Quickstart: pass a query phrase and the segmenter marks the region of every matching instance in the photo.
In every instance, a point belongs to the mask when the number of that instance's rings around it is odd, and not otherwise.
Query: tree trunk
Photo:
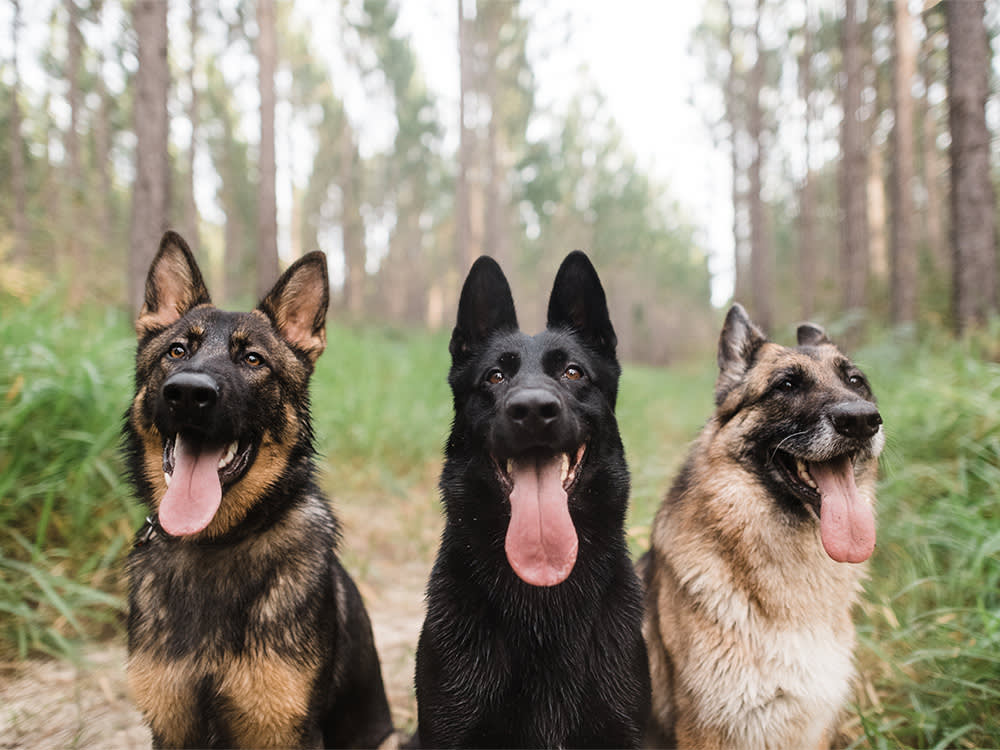
[[[732,3],[726,0],[725,4],[726,20],[726,36],[730,59],[725,88],[725,116],[730,128],[730,154],[732,178],[731,187],[731,197],[733,209],[732,233],[733,237],[734,301],[747,300],[749,295],[748,268],[748,261],[742,226],[741,217],[745,209],[745,197],[740,189],[740,182],[743,174],[740,157],[739,138],[743,119],[740,115],[738,88],[740,73],[737,67],[735,44],[735,30]]]
[[[20,82],[18,63],[18,42],[20,23],[20,4],[18,0],[13,1],[12,38],[12,58],[13,80],[11,87],[10,132],[11,176],[11,187],[14,199],[14,234],[13,257],[15,261],[22,262],[27,261],[30,251],[29,231],[27,209],[26,167],[24,157],[24,141],[21,133]]]
[[[759,32],[759,20],[763,10],[764,0],[757,0],[757,13],[754,26],[754,35],[756,51],[756,60],[751,70],[748,97],[748,134],[751,143],[752,157],[749,167],[749,196],[751,247],[750,277],[754,320],[766,331],[772,331],[774,319],[773,281],[773,267],[772,252],[768,241],[764,206],[762,194],[762,170],[764,153],[763,136],[763,117],[760,100],[763,87],[764,71],[764,53]]]
[[[800,313],[802,320],[812,320],[816,305],[816,290],[818,255],[815,238],[815,188],[812,172],[812,156],[811,139],[812,125],[815,119],[812,75],[812,34],[808,9],[803,26],[803,49],[799,61],[799,79],[800,95],[805,105],[804,140],[805,171],[799,194],[799,291]]]
[[[136,138],[136,177],[133,195],[130,235],[129,276],[129,302],[134,313],[138,314],[143,303],[146,273],[158,247],[161,236],[168,226],[169,194],[168,119],[167,103],[169,84],[169,71],[167,61],[167,4],[159,0],[134,0],[133,21],[138,43],[138,66],[135,78],[134,122]]]
[[[195,248],[199,248],[199,220],[195,194],[195,162],[199,124],[199,99],[196,84],[197,56],[197,42],[199,35],[199,0],[190,0],[190,12],[189,25],[190,45],[189,49],[190,63],[187,76],[190,96],[187,113],[190,125],[190,138],[188,146],[187,183],[184,216],[184,236],[189,245]]]
[[[920,56],[918,64],[925,83],[925,93],[921,101],[922,111],[919,120],[922,124],[921,130],[922,162],[922,180],[925,191],[925,205],[923,210],[925,241],[928,255],[935,273],[944,274],[948,267],[948,250],[943,230],[943,215],[940,179],[943,169],[937,146],[938,124],[929,97],[931,74],[928,52]]]
[[[868,234],[866,183],[867,179],[867,159],[861,115],[862,71],[860,29],[857,17],[857,0],[845,0],[845,16],[843,26],[843,54],[844,76],[842,139],[842,163],[840,181],[841,209],[843,217],[842,226],[841,265],[842,305],[845,312],[862,312],[867,305]]]
[[[84,239],[80,235],[82,226],[84,193],[82,161],[79,135],[81,115],[81,78],[83,39],[80,27],[81,13],[75,0],[63,0],[68,15],[66,73],[68,84],[67,102],[69,106],[70,122],[64,138],[68,170],[68,203],[65,208],[66,243],[69,261],[73,266],[72,296],[76,298],[80,285],[80,275],[86,267],[83,256]]]
[[[913,36],[912,23],[907,0],[894,0],[894,53],[892,84],[894,123],[892,134],[892,178],[890,184],[891,207],[890,278],[890,319],[893,325],[912,323],[916,320],[917,282],[916,256],[913,238],[914,215],[912,194],[914,150],[913,141],[913,103],[911,90],[916,68],[916,48]]]
[[[274,0],[258,0],[257,7],[258,41],[257,52],[259,71],[260,111],[260,129],[258,211],[257,295],[262,298],[273,285],[279,274],[279,264],[277,244],[275,133],[275,88],[274,79],[277,55],[275,33]]]
[[[466,125],[467,93],[471,85],[471,55],[468,24],[464,17],[463,0],[457,0],[457,7],[460,86],[459,97],[459,160],[456,181],[455,221],[456,225],[456,253],[460,269],[468,269],[477,256],[471,241],[471,222],[469,192],[469,174],[471,170],[470,134]]]
[[[984,0],[966,0],[945,3],[948,43],[949,124],[951,133],[951,219],[953,282],[952,303],[955,329],[960,332],[983,321],[997,309],[997,266],[995,232],[995,198],[990,176],[990,134],[986,124],[985,105],[989,90],[990,51],[984,22]]]
[[[342,118],[342,128],[340,137],[341,191],[341,212],[342,240],[345,270],[344,291],[344,304],[351,317],[360,318],[363,313],[366,271],[365,266],[366,260],[363,219],[360,212],[359,189],[356,165],[357,150],[352,129],[345,112]]]

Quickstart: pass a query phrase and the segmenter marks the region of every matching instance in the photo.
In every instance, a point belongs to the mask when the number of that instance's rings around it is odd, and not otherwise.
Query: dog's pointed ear
[[[475,261],[464,283],[460,298],[456,324],[448,347],[454,363],[462,361],[470,351],[487,339],[494,332],[500,330],[517,330],[518,324],[512,294],[507,280],[497,262],[488,256],[482,256]]]
[[[556,275],[548,305],[547,324],[549,328],[568,327],[573,330],[589,344],[605,355],[614,356],[617,343],[617,338],[611,323],[605,293],[597,273],[586,254],[576,249],[565,258]]]
[[[757,350],[768,340],[766,336],[750,319],[743,306],[736,302],[728,312],[719,340],[717,357],[719,372],[716,388],[716,402],[720,405],[728,391],[740,381],[753,363]]]
[[[797,327],[797,342],[799,346],[816,346],[832,343],[823,328],[813,323],[803,323]]]
[[[136,333],[140,339],[171,325],[195,306],[210,303],[211,299],[199,268],[188,245],[178,233],[168,230],[162,238],[157,252],[148,271],[145,287],[144,303],[135,324]]]
[[[282,275],[256,308],[262,312],[271,320],[284,340],[291,346],[305,355],[313,365],[326,347],[325,323],[329,301],[329,287],[326,255],[320,251],[313,251],[294,262]]]

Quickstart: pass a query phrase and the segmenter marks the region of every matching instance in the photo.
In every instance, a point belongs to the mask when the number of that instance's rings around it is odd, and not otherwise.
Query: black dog
[[[313,252],[293,264],[251,313],[224,312],[213,307],[194,257],[180,236],[168,231],[148,272],[143,310],[137,320],[136,393],[124,426],[128,471],[139,498],[153,512],[129,557],[128,673],[135,700],[150,725],[155,746],[213,747],[376,746],[393,732],[368,616],[356,587],[335,556],[339,527],[315,480],[307,382],[324,347],[328,288],[325,256]]]
[[[500,267],[486,256],[475,262],[464,285],[450,347],[455,416],[440,484],[447,520],[427,592],[427,613],[417,650],[416,679],[419,727],[414,741],[427,747],[638,747],[649,711],[649,674],[641,630],[642,605],[640,585],[631,565],[623,531],[630,481],[614,413],[620,369],[615,353],[616,340],[600,281],[588,258],[580,251],[570,254],[559,269],[549,302],[547,330],[533,337],[519,331],[510,289]]]

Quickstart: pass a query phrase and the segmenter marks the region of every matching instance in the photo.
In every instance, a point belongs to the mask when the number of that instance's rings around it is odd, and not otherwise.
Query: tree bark
[[[912,323],[916,320],[917,284],[916,256],[913,238],[914,215],[912,186],[914,175],[913,100],[911,91],[916,68],[916,48],[913,36],[912,23],[907,0],[894,0],[894,53],[892,84],[892,102],[894,117],[892,136],[892,178],[890,184],[891,216],[890,263],[890,319],[893,325]]]
[[[843,215],[841,245],[841,279],[842,305],[845,312],[862,312],[867,305],[868,258],[868,230],[866,184],[867,178],[867,158],[861,116],[862,71],[860,27],[857,19],[857,0],[845,0],[845,14],[842,39],[844,74],[842,137],[842,163],[840,179],[841,211]]]
[[[952,180],[951,203],[951,225],[953,280],[952,304],[955,330],[959,332],[980,323],[997,310],[997,267],[995,229],[995,197],[990,175],[990,134],[986,124],[985,105],[989,90],[988,82],[990,55],[985,25],[983,0],[945,2],[946,20],[949,38],[948,48],[949,124],[952,138],[950,155]]]
[[[741,218],[745,210],[745,194],[740,188],[743,171],[740,157],[739,142],[743,119],[740,115],[738,85],[740,74],[737,64],[737,54],[735,46],[735,29],[732,4],[729,0],[725,0],[726,24],[726,36],[730,60],[725,86],[725,116],[730,127],[730,161],[732,177],[731,186],[731,198],[733,209],[732,233],[733,237],[734,300],[747,300],[750,292],[748,277],[748,256]]]
[[[471,168],[470,134],[466,124],[467,93],[471,85],[471,51],[469,47],[469,35],[468,24],[464,17],[463,0],[457,0],[457,8],[460,86],[459,97],[459,160],[456,181],[455,221],[456,225],[456,252],[459,268],[468,269],[475,260],[476,254],[471,241],[471,217],[469,195],[469,175]]]
[[[812,145],[811,141],[812,125],[815,119],[813,98],[812,63],[812,35],[808,10],[803,26],[803,48],[799,61],[799,76],[800,96],[805,104],[804,143],[805,171],[799,194],[799,292],[800,314],[802,320],[812,320],[816,305],[816,288],[818,255],[815,240],[815,188],[812,172]]]
[[[71,119],[64,138],[68,170],[67,180],[69,189],[66,195],[68,202],[65,207],[66,235],[66,244],[68,251],[68,259],[73,265],[74,272],[71,286],[74,298],[78,294],[80,273],[86,268],[82,255],[84,244],[80,232],[83,222],[84,181],[79,136],[81,115],[81,78],[83,39],[80,27],[81,13],[75,0],[64,0],[64,6],[68,14],[66,76],[69,85],[67,97]]]
[[[748,100],[748,132],[753,153],[749,168],[749,197],[751,244],[751,293],[754,319],[765,331],[772,331],[774,319],[773,281],[773,265],[772,252],[768,241],[765,212],[762,194],[762,170],[764,154],[763,134],[763,116],[760,99],[763,87],[764,71],[764,54],[760,33],[760,17],[763,11],[764,0],[757,0],[757,13],[754,25],[754,36],[757,57],[751,70]]]
[[[184,236],[189,245],[195,248],[199,247],[199,220],[195,194],[195,163],[199,123],[199,93],[196,84],[197,58],[197,41],[200,33],[199,16],[199,0],[190,0],[189,36],[190,34],[189,47],[190,65],[187,77],[190,95],[187,113],[190,125],[190,137],[188,146],[187,181],[184,212]]]
[[[364,240],[364,225],[360,210],[358,175],[356,167],[357,151],[353,130],[344,111],[340,136],[341,196],[341,212],[342,241],[345,269],[344,292],[344,304],[350,315],[355,318],[360,318],[363,313],[366,271],[366,256]]]
[[[24,140],[21,133],[20,80],[18,61],[18,47],[20,23],[20,4],[18,0],[13,1],[12,40],[12,60],[13,80],[11,88],[10,129],[11,184],[14,200],[14,234],[13,257],[15,261],[22,262],[27,261],[30,251],[29,230],[27,210],[27,195],[26,168],[24,156]]]
[[[257,52],[259,72],[260,108],[260,128],[258,212],[257,296],[262,298],[273,285],[279,274],[277,239],[275,134],[275,88],[274,79],[277,55],[275,33],[274,0],[257,0],[257,19],[258,29]]]
[[[940,180],[944,170],[937,146],[938,124],[929,96],[931,79],[930,56],[929,51],[920,56],[918,64],[925,83],[925,94],[921,101],[922,109],[921,116],[917,119],[921,122],[922,172],[922,180],[925,191],[925,205],[923,211],[925,242],[932,267],[936,273],[946,274],[949,261],[947,243],[944,236],[943,223],[942,191]]]
[[[167,4],[161,0],[134,0],[133,21],[138,43],[138,67],[135,77],[134,123],[136,139],[136,178],[133,195],[130,235],[129,276],[129,301],[134,314],[138,314],[143,303],[146,273],[158,247],[161,236],[168,226],[169,202],[168,114],[167,107],[169,76],[167,60]]]

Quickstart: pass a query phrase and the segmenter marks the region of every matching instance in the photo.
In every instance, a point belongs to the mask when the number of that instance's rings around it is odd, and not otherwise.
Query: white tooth
[[[166,486],[168,487],[170,486],[171,478],[171,474],[164,472],[163,477],[164,475],[164,481]]]
[[[226,454],[220,459],[218,466],[219,469],[226,467],[232,461],[235,456],[238,445],[235,441],[228,446]]]
[[[569,475],[569,455],[564,453],[561,457],[561,465],[560,469],[561,477],[561,481],[565,484],[567,479]]]

